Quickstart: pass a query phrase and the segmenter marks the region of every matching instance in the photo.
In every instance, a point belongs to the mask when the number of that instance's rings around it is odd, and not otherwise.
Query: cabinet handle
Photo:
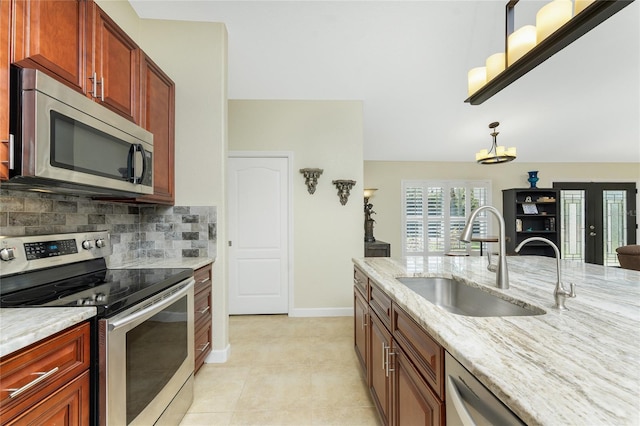
[[[382,368],[386,373],[386,343],[384,342],[382,342]]]
[[[104,77],[102,77],[100,83],[99,83],[101,86],[101,101],[104,102]]]
[[[88,92],[91,94],[92,98],[97,98],[96,94],[97,90],[97,74],[95,71],[92,76],[88,78],[92,81],[92,90]]]
[[[205,307],[206,308],[200,310],[200,311],[197,312],[200,314],[204,314],[210,310],[210,306],[209,306]]]
[[[205,342],[207,343],[203,344],[199,350],[201,352],[203,352],[209,347],[210,343],[211,342]]]
[[[201,283],[199,284],[205,283],[211,280],[210,279],[209,277],[206,278],[198,282]]]
[[[47,372],[36,372],[31,374],[41,375],[40,376],[18,389],[13,388],[11,389],[6,389],[6,391],[13,391],[9,395],[10,398],[14,398],[41,382],[45,380],[58,371],[60,367],[54,367],[53,369]]]
[[[363,330],[368,326],[367,321],[367,314],[365,313],[362,317],[362,328]]]
[[[9,169],[12,170],[14,169],[14,148],[15,150],[14,141],[14,136],[13,134],[9,134],[9,141],[8,139],[9,145]]]
[[[396,355],[395,352],[391,352],[389,347],[387,363],[387,369],[388,373],[396,371],[394,370],[396,369],[392,367],[391,356],[395,356]]]

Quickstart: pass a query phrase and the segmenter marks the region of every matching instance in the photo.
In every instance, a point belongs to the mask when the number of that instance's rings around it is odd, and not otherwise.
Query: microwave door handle
[[[135,160],[135,154],[137,150],[137,149],[136,145],[131,145],[129,150],[127,164],[127,180],[130,182],[135,183],[136,178],[135,177],[135,172],[134,168]]]
[[[142,168],[142,172],[140,174],[139,178],[138,178],[136,183],[142,184],[143,182],[144,177],[146,173],[147,164],[146,163],[146,152],[142,144],[138,144],[139,151],[141,155]]]

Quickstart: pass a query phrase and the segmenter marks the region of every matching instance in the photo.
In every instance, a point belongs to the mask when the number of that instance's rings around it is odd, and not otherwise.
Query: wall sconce
[[[506,14],[505,53],[499,53],[488,58],[484,67],[474,68],[468,74],[469,97],[464,101],[474,106],[481,104],[592,29],[634,1],[630,0],[604,1],[576,0],[574,11],[569,0],[555,0],[542,7],[536,17],[536,26],[526,26],[514,31],[514,8],[519,0],[509,0],[506,6]]]
[[[340,203],[343,205],[346,205],[348,198],[350,194],[350,191],[357,182],[353,180],[335,180],[331,182],[338,188],[338,195],[340,199]]]
[[[371,218],[371,215],[376,213],[372,209],[373,205],[369,203],[369,198],[372,197],[377,188],[370,188],[364,190],[364,206],[365,220],[364,224],[365,236],[365,242],[375,242],[376,240],[373,234],[373,224],[375,220]]]
[[[317,184],[318,179],[323,172],[323,169],[315,168],[305,168],[299,170],[303,175],[305,179],[305,183],[308,189],[309,194],[314,194]]]

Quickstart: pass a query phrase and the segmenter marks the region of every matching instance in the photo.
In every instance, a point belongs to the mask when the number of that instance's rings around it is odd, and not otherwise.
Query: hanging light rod
[[[514,32],[514,8],[519,0],[510,0],[506,6],[505,57],[505,69],[483,85],[467,98],[465,102],[475,106],[481,104],[559,51],[604,21],[636,0],[596,0],[577,13],[563,25],[539,42],[526,53],[510,65],[508,65],[508,47],[507,43],[510,35]]]

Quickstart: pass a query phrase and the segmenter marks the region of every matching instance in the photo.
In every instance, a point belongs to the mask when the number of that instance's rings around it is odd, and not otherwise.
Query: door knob
[[[596,233],[594,232],[590,232],[590,234],[589,235],[593,237],[594,236],[596,236]]]

